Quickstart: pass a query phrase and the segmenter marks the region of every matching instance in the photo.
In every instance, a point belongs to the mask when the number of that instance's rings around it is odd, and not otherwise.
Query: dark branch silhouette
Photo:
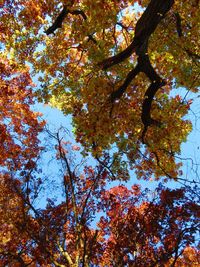
[[[54,34],[55,30],[62,27],[62,24],[69,11],[67,9],[65,5],[63,8],[63,9],[56,19],[55,21],[45,32],[47,35]]]
[[[174,0],[168,0],[164,1],[156,0],[151,0],[149,4],[144,12],[136,24],[135,33],[133,40],[129,46],[124,50],[118,54],[104,60],[98,64],[103,70],[105,70],[113,66],[122,62],[132,55],[134,51],[138,57],[138,63],[134,69],[129,72],[123,84],[116,91],[111,94],[111,101],[113,102],[121,97],[137,74],[141,72],[145,73],[148,78],[150,79],[151,83],[146,91],[144,96],[144,100],[142,106],[142,112],[141,117],[144,127],[142,135],[142,139],[144,143],[144,137],[147,131],[148,127],[152,124],[160,125],[160,123],[152,119],[150,114],[152,102],[156,93],[165,83],[162,78],[158,75],[152,66],[148,54],[148,42],[150,37],[153,33],[160,22],[171,8],[174,4]]]
[[[183,36],[182,29],[181,21],[181,17],[180,17],[179,13],[175,13],[176,23],[177,33],[179,37]]]
[[[105,70],[119,63],[120,63],[126,59],[134,52],[138,53],[143,45],[145,41],[147,41],[151,35],[155,30],[160,21],[163,19],[166,14],[171,8],[174,2],[174,0],[168,0],[164,1],[156,0],[151,0],[149,4],[144,12],[138,21],[136,25],[135,31],[135,35],[131,44],[124,50],[118,54],[104,60],[98,64],[101,68]]]
[[[64,20],[67,15],[68,14],[77,15],[81,15],[85,21],[87,18],[87,17],[83,11],[81,10],[75,10],[71,11],[66,8],[66,6],[64,6],[61,12],[58,16],[55,21],[45,32],[47,35],[52,34],[54,34],[55,30],[62,27],[62,24]]]
[[[62,28],[62,24],[67,15],[68,14],[77,15],[81,15],[84,20],[87,20],[87,17],[85,13],[81,10],[71,10],[71,11],[66,8],[66,6],[64,6],[63,9],[56,19],[55,22],[44,32],[48,35],[53,34],[55,34],[55,32],[58,28]],[[97,44],[97,42],[93,36],[93,34],[89,34],[88,37],[88,41],[92,41],[93,43]]]
[[[115,100],[120,98],[126,90],[129,85],[131,82],[136,76],[140,71],[139,65],[136,65],[136,67],[128,73],[128,74],[124,82],[118,89],[119,90],[114,91],[111,95],[111,102],[114,102]]]

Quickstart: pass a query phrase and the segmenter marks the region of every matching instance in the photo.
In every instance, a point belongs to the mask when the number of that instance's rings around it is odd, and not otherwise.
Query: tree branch
[[[64,6],[61,12],[58,16],[55,21],[45,32],[47,35],[54,34],[55,30],[62,27],[62,24],[65,18],[69,12],[66,7],[67,6]]]
[[[149,39],[151,35],[155,30],[159,23],[164,17],[166,14],[171,8],[174,2],[174,0],[168,0],[164,1],[156,0],[151,0],[149,4],[144,12],[138,21],[136,25],[135,31],[135,35],[131,44],[124,50],[118,54],[104,60],[98,64],[104,70],[109,68],[115,65],[120,63],[129,57],[135,51],[137,55],[138,53],[145,42]]]
[[[160,22],[171,8],[175,0],[168,0],[164,1],[156,0],[151,0],[149,4],[144,12],[136,24],[135,31],[135,35],[131,44],[124,50],[120,53],[114,56],[104,60],[98,64],[101,68],[105,70],[115,65],[120,63],[129,57],[134,51],[138,56],[138,63],[134,69],[129,72],[123,84],[119,88],[119,89],[111,94],[111,101],[114,102],[114,100],[121,97],[133,79],[136,77],[139,72],[143,72],[150,79],[151,83],[145,93],[144,100],[142,106],[142,113],[141,117],[144,127],[142,134],[142,139],[144,144],[144,137],[147,131],[149,125],[154,124],[158,124],[160,123],[152,119],[150,114],[152,102],[155,95],[160,88],[165,85],[165,81],[158,75],[152,66],[147,52],[148,50],[148,41],[152,33],[153,33]]]
[[[139,65],[137,64],[135,68],[129,72],[124,82],[118,89],[119,90],[117,90],[112,93],[110,99],[111,97],[111,102],[114,102],[115,100],[120,98],[126,90],[129,85],[132,81],[137,75],[140,71]]]
[[[64,20],[67,15],[68,14],[77,15],[81,15],[85,21],[87,18],[86,14],[81,10],[74,10],[72,11],[68,10],[66,6],[64,6],[61,12],[58,16],[55,21],[45,32],[47,35],[52,34],[54,34],[55,30],[62,27],[62,24]]]
[[[87,17],[85,13],[81,10],[76,10],[72,11],[69,11],[70,14],[75,15],[81,15],[84,20],[87,20]]]
[[[68,14],[77,15],[81,15],[84,20],[87,20],[87,17],[85,13],[81,10],[75,10],[71,11],[66,8],[66,6],[64,6],[63,9],[56,19],[55,21],[45,32],[47,35],[54,34],[55,30],[62,27],[62,24],[64,20],[67,15]],[[89,34],[88,37],[88,41],[92,41],[93,43],[97,44],[97,42],[93,36],[93,34]]]
[[[177,33],[179,37],[183,36],[182,29],[181,21],[181,17],[180,17],[179,13],[175,13],[176,23],[176,25]]]
[[[142,106],[142,114],[141,116],[143,124],[147,127],[153,123],[154,125],[156,122],[156,121],[151,119],[150,111],[151,109],[152,102],[154,98],[155,95],[159,89],[160,88],[165,85],[165,81],[161,79],[152,66],[150,62],[149,57],[146,53],[145,55],[143,55],[138,58],[138,61],[140,65],[141,71],[145,73],[147,77],[151,80],[151,83],[147,90],[146,90],[143,103]]]

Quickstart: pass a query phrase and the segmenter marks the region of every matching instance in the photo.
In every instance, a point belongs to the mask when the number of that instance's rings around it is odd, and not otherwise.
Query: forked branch
[[[151,64],[148,54],[148,42],[150,37],[153,33],[160,22],[171,8],[175,0],[168,0],[164,1],[156,0],[151,0],[149,4],[141,17],[136,24],[135,31],[135,35],[131,44],[124,50],[118,54],[106,59],[99,63],[100,67],[105,70],[113,66],[122,62],[129,57],[130,57],[134,51],[138,57],[138,62],[136,66],[133,70],[129,72],[123,84],[116,91],[111,94],[111,101],[113,102],[121,97],[127,88],[137,75],[138,73],[143,72],[150,79],[151,83],[146,91],[144,96],[144,100],[142,106],[142,113],[141,117],[144,127],[142,135],[142,139],[144,143],[144,137],[148,128],[152,124],[157,124],[159,123],[152,119],[150,114],[152,102],[158,90],[164,85],[165,85],[165,81],[158,75]]]

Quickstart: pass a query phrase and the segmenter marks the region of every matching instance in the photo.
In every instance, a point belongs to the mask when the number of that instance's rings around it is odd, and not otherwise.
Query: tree
[[[161,188],[157,188],[153,198],[151,195],[151,200],[148,200],[148,190],[145,192],[141,192],[137,184],[130,190],[123,186],[112,188],[106,195],[104,199],[107,210],[107,218],[102,218],[99,224],[105,235],[110,237],[104,241],[106,243],[103,255],[103,262],[102,266],[166,266],[179,266],[177,261],[184,251],[184,247],[191,243],[194,236],[198,222],[192,219],[193,216],[197,218],[198,209],[188,198],[184,189],[172,190]],[[188,222],[185,217],[191,216]],[[195,214],[189,215],[190,211]],[[191,265],[193,260],[190,261]],[[182,217],[184,213],[184,218]]]
[[[181,144],[185,141],[192,128],[192,122],[186,118],[193,99],[187,99],[188,92],[198,93],[199,79],[198,0],[160,0],[121,0],[95,1],[91,0],[29,1],[3,0],[0,4],[0,85],[1,89],[0,110],[0,207],[1,236],[0,247],[0,265],[5,266],[77,266],[199,266],[199,257],[197,235],[199,227],[199,190],[197,181],[188,181],[192,185],[174,189],[165,187],[163,182],[170,180],[181,181],[182,163],[178,155],[181,151]],[[72,115],[76,141],[81,143],[81,155],[77,145],[72,146],[59,132],[55,134],[48,132],[48,140],[53,139],[56,150],[50,150],[57,158],[59,174],[57,180],[61,179],[59,195],[48,199],[45,207],[38,207],[37,203],[42,195],[42,190],[48,191],[51,184],[50,178],[45,182],[45,172],[41,171],[40,155],[46,151],[40,144],[39,133],[44,130],[44,122],[39,119],[40,115],[32,110],[35,99],[60,109],[66,114]],[[137,183],[130,188],[124,183],[130,179],[132,169],[138,178],[163,181],[154,191],[141,189]],[[92,155],[95,161],[94,167],[84,163],[87,155]],[[72,160],[73,152],[84,159],[78,164]],[[176,89],[182,87],[188,91],[177,96]],[[113,181],[118,181],[118,186],[108,188],[108,184]],[[35,88],[32,79],[38,82]]]
[[[34,163],[38,156],[40,150],[39,141],[37,137],[38,133],[43,129],[44,122],[38,122],[38,113],[32,111],[30,107],[33,103],[33,94],[30,87],[33,86],[28,70],[13,60],[8,59],[3,53],[1,53],[0,68],[1,69],[0,76],[0,86],[1,90],[0,95],[0,103],[1,107],[0,118],[0,133],[1,131],[0,140],[0,165],[6,170],[11,172],[19,170],[24,171],[29,169],[33,169]]]
[[[175,1],[171,0],[163,1],[156,0],[146,1],[90,1],[86,0],[78,1],[44,1],[40,3],[36,1],[12,1],[4,0],[2,6],[2,20],[1,25],[3,29],[2,42],[6,44],[6,51],[13,53],[19,62],[31,62],[34,73],[40,76],[41,86],[38,90],[38,98],[59,108],[66,114],[72,113],[77,138],[87,150],[92,151],[94,156],[101,156],[103,150],[108,149],[113,144],[117,144],[116,162],[120,160],[120,153],[126,154],[130,167],[136,169],[138,177],[147,178],[154,175],[157,180],[161,175],[170,178],[177,179],[180,165],[175,159],[175,154],[180,152],[180,146],[191,130],[191,122],[184,119],[191,103],[181,96],[169,96],[171,89],[182,86],[195,93],[199,84],[198,25],[198,11],[199,1]],[[135,8],[134,4],[137,4],[139,12]]]
[[[0,221],[1,225],[0,244],[0,262],[1,266],[6,266],[12,264],[8,266],[24,266],[28,256],[28,246],[29,238],[24,228],[25,223],[29,220],[28,208],[27,203],[30,203],[32,196],[37,191],[33,188],[38,184],[33,174],[37,167],[37,161],[40,155],[42,148],[39,143],[38,134],[43,130],[44,122],[38,119],[39,113],[31,111],[31,106],[34,102],[34,95],[32,89],[33,85],[27,67],[19,64],[13,59],[6,57],[5,53],[1,53],[0,66],[0,106],[0,172]]]
[[[147,189],[143,190],[136,184],[130,189],[123,185],[115,186],[107,191],[106,184],[112,178],[101,163],[95,167],[88,166],[81,162],[77,165],[72,160],[72,154],[77,153],[78,147],[62,140],[59,133],[51,136],[56,139],[57,160],[62,162],[61,191],[62,199],[59,204],[49,199],[45,208],[39,209],[33,206],[35,202],[28,200],[21,184],[15,180],[15,185],[12,179],[1,180],[1,191],[0,204],[6,203],[6,208],[1,214],[2,241],[0,245],[1,264],[11,266],[68,266],[72,267],[79,266],[182,266],[186,266],[186,261],[193,266],[199,262],[198,252],[195,248],[197,234],[199,230],[199,213],[200,207],[194,203],[194,196],[188,188],[183,188],[172,190],[160,185],[154,193]],[[100,218],[97,222],[97,229],[93,226],[96,215],[100,213]]]

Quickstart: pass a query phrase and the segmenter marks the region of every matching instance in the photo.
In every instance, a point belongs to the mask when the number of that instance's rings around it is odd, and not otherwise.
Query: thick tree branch
[[[52,34],[54,34],[55,30],[62,27],[62,24],[69,11],[69,9],[68,11],[65,5],[63,8],[63,9],[56,19],[55,21],[45,32],[47,35]]]
[[[165,84],[159,81],[156,81],[151,83],[146,92],[145,95],[142,107],[142,116],[141,114],[142,121],[144,125],[149,126],[156,121],[152,120],[154,119],[151,119],[150,111],[151,109],[151,105],[154,97],[159,88],[163,85]]]
[[[150,80],[152,82],[145,93],[144,99],[142,107],[142,116],[141,116],[144,126],[148,126],[155,122],[155,121],[151,119],[150,110],[151,112],[151,107],[153,99],[159,88],[160,88],[165,85],[165,80],[164,82],[156,72],[152,66],[150,62],[149,58],[147,54],[143,55],[138,58],[138,62],[140,66],[142,73],[143,71]]]
[[[99,65],[103,70],[110,68],[110,67],[122,62],[123,61],[129,57],[135,50],[136,54],[138,54],[145,41],[149,41],[148,40],[151,35],[155,30],[159,23],[164,17],[166,14],[171,8],[174,2],[174,0],[167,0],[163,1],[157,0],[151,0],[149,4],[144,12],[138,21],[136,25],[134,38],[131,44],[124,50],[118,54],[109,58],[106,59],[99,63]]]
[[[148,127],[152,124],[160,125],[158,124],[160,123],[156,121],[151,118],[151,113],[150,115],[151,107],[152,103],[155,96],[155,95],[159,89],[160,88],[165,85],[165,81],[161,79],[152,66],[147,53],[146,52],[147,42],[143,47],[141,56],[140,54],[138,58],[138,63],[134,69],[128,73],[128,74],[124,82],[119,88],[119,89],[112,93],[111,96],[111,101],[114,102],[115,100],[120,98],[126,90],[129,85],[139,72],[141,72],[145,73],[148,78],[150,79],[151,83],[145,93],[144,100],[142,106],[142,113],[141,117],[144,127],[144,129],[142,133],[142,140],[144,144],[144,137],[147,131]],[[145,53],[142,52],[144,51]]]
[[[151,35],[153,33],[160,22],[171,8],[175,0],[168,0],[164,1],[156,0],[151,0],[149,4],[141,17],[138,21],[136,25],[134,38],[131,44],[124,50],[122,52],[99,63],[99,66],[104,70],[121,62],[128,58],[134,51],[138,56],[138,64],[133,70],[129,72],[124,82],[119,89],[111,94],[111,101],[113,102],[121,97],[131,82],[137,75],[139,72],[143,72],[150,79],[151,83],[150,85],[145,93],[144,100],[142,106],[142,113],[141,117],[144,127],[142,134],[142,139],[144,144],[144,137],[147,131],[148,127],[152,124],[159,124],[158,122],[152,119],[150,114],[152,102],[156,93],[165,83],[162,79],[156,72],[152,66],[148,54],[148,42]]]

